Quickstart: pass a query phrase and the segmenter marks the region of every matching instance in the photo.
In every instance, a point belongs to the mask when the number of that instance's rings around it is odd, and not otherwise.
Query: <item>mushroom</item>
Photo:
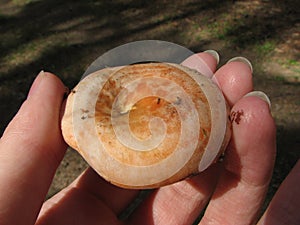
[[[173,183],[204,171],[223,153],[229,141],[231,133],[228,108],[222,93],[211,79],[190,68],[181,65],[168,63],[144,63],[103,69],[86,76],[70,93],[67,99],[65,111],[62,120],[62,131],[65,141],[73,148],[78,151],[93,169],[106,180],[120,187],[138,189],[155,188]]]

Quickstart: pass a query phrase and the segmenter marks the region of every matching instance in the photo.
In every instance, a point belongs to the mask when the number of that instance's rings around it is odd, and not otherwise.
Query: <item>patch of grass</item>
[[[300,79],[300,62],[294,59],[283,59],[285,60],[280,60],[279,63],[280,64],[286,69],[287,69],[293,73],[294,74],[295,74],[294,78],[297,83]]]
[[[278,62],[284,67],[290,69],[295,72],[300,74],[300,62],[294,59],[288,59]]]
[[[276,41],[274,40],[267,40],[265,41],[261,44],[256,44],[258,45],[254,46],[254,50],[258,55],[263,56],[267,55],[274,51],[276,47]]]
[[[13,0],[13,2],[12,0],[13,4],[20,6],[23,6],[34,2],[41,1],[39,0]]]
[[[278,76],[274,76],[274,80],[280,82],[285,82],[285,78],[282,76],[276,75]]]
[[[294,66],[299,66],[300,64],[300,62],[294,59],[289,59],[288,61],[287,59],[287,63],[286,61],[287,65]]]
[[[207,26],[208,30],[212,36],[222,40],[225,36],[225,32],[226,28],[225,28],[227,23],[226,22],[220,23],[219,21],[215,21],[217,22],[211,23]]]
[[[245,27],[244,20],[236,19],[228,14],[220,15],[220,19],[216,20],[213,24],[212,22],[208,27],[209,32],[210,31],[211,35],[219,40],[225,40],[229,43],[233,43],[238,46],[243,46],[245,41],[243,39],[245,38],[241,38],[241,36],[237,34],[237,29],[242,29]],[[243,35],[246,36],[248,35]]]

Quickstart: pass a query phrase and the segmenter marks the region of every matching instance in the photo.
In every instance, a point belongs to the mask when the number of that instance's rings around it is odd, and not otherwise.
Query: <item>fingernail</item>
[[[204,52],[208,53],[214,57],[216,59],[217,63],[218,64],[220,60],[220,57],[217,51],[213,50],[208,50],[204,51]]]
[[[46,75],[45,74],[43,70],[42,69],[35,79],[29,91],[27,98],[29,98],[29,97],[34,95],[37,91],[42,81]]]
[[[240,57],[235,57],[229,60],[227,63],[234,62],[241,62],[245,64],[250,68],[251,72],[253,72],[253,67],[251,63],[247,58],[243,57],[238,56]]]
[[[249,93],[244,96],[244,97],[253,96],[258,97],[264,101],[268,104],[270,109],[271,109],[271,102],[269,98],[264,92],[260,91],[253,91]]]

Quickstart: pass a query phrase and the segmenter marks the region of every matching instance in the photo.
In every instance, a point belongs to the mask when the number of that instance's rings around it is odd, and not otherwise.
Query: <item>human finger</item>
[[[81,174],[71,185],[45,202],[40,213],[37,223],[39,225],[49,224],[49,221],[52,221],[52,224],[56,224],[62,221],[68,221],[68,224],[78,223],[83,224],[89,222],[88,224],[94,224],[92,222],[107,221],[107,224],[118,224],[119,222],[117,217],[130,203],[137,196],[138,192],[137,190],[130,190],[117,187],[107,182],[96,173],[92,168],[89,168]],[[75,213],[78,217],[73,217]],[[83,196],[85,196],[85,200],[83,201]],[[84,215],[89,215],[88,217]]]
[[[299,187],[300,175],[300,159],[298,161],[292,170],[280,186],[278,190],[273,198],[270,203],[266,211],[260,220],[258,225],[280,225],[284,224],[295,225],[300,224],[300,217],[299,213],[300,203],[300,191]]]
[[[83,191],[75,187],[70,186],[61,191],[46,202],[43,206],[35,225],[42,225],[65,224],[90,224],[88,225],[98,224],[121,225],[121,223],[118,219],[116,215],[106,204],[91,193]]]
[[[66,146],[62,138],[59,124],[60,110],[63,98],[66,88],[57,77],[49,73],[41,72],[35,80],[30,90],[28,97],[6,129],[0,141],[0,208],[0,224],[33,224],[37,216],[43,201],[50,185],[56,169],[65,152]],[[18,211],[18,216],[15,215]]]
[[[261,207],[271,178],[275,157],[276,146],[275,139],[275,125],[271,115],[267,97],[260,93],[256,93],[244,97],[235,104],[231,112],[231,119],[233,123],[233,130],[231,142],[225,153],[224,168],[221,173],[216,189],[201,221],[200,224],[252,224],[256,222],[259,211]]]
[[[133,214],[128,218],[128,223],[132,225],[137,225],[142,224],[146,225],[171,224],[192,224],[206,205],[216,184],[219,171],[218,165],[214,165],[195,177],[181,181],[177,183],[160,188],[153,192],[148,197]]]
[[[219,55],[216,51],[212,50],[208,50],[203,52],[197,53],[191,56],[184,60],[181,64],[185,66],[195,70],[204,75],[211,78],[216,70],[217,66],[219,62]]]
[[[225,65],[224,65],[216,71],[212,79],[212,80],[216,82],[222,91],[228,103],[231,107],[241,98],[246,94],[253,90],[252,73],[253,71],[252,66],[249,60],[243,57],[236,57],[228,61]]]

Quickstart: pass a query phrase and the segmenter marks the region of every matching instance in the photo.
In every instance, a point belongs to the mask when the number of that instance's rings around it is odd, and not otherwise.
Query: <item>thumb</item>
[[[61,106],[66,89],[60,80],[54,75],[42,71],[35,80],[31,88],[27,99],[22,105],[20,109],[8,126],[0,140],[0,224],[23,224],[33,224],[38,214],[54,175],[57,167],[62,159],[66,149],[66,145],[63,140],[60,129],[59,123]]]

